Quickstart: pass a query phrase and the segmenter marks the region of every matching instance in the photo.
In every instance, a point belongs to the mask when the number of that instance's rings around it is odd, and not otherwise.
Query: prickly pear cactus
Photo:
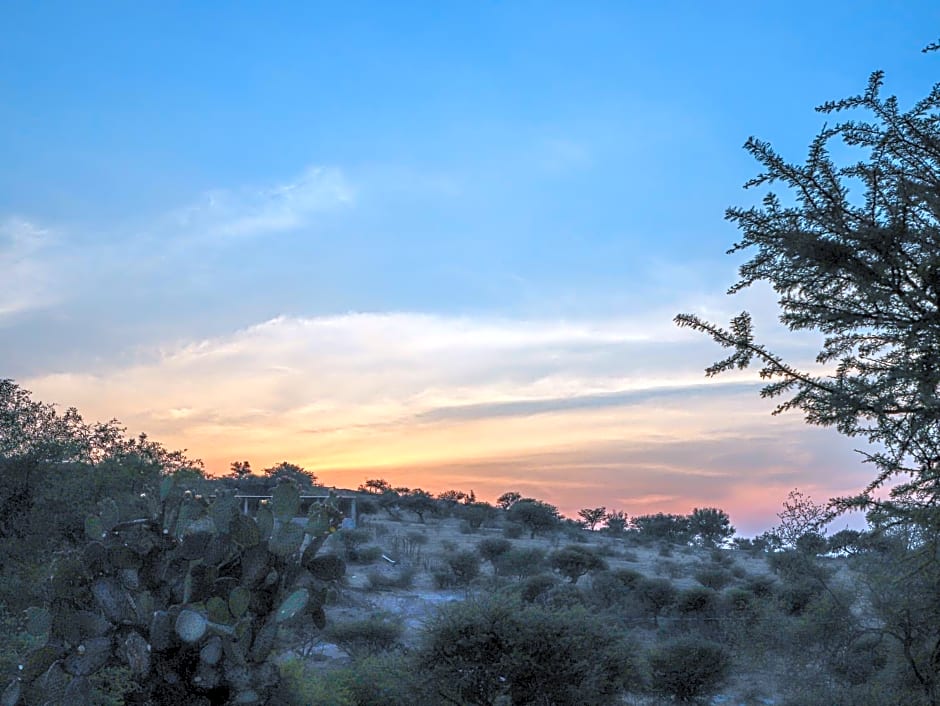
[[[316,556],[324,541],[339,525],[343,517],[332,500],[313,506],[305,521],[294,518],[301,499],[292,484],[279,484],[270,502],[253,518],[240,513],[235,497],[225,494],[208,502],[176,487],[171,477],[166,479],[157,498],[147,499],[152,517],[121,523],[112,507],[85,521],[87,541],[81,554],[63,560],[51,578],[49,609],[34,610],[29,620],[38,634],[48,634],[47,643],[28,654],[17,678],[0,694],[0,706],[27,706],[50,703],[91,704],[91,676],[103,669],[120,665],[129,669],[141,690],[125,695],[126,703],[163,705],[266,704],[278,680],[278,670],[271,659],[280,626],[307,614],[319,628],[324,625],[323,603],[329,583],[342,575],[344,568],[333,558]]]

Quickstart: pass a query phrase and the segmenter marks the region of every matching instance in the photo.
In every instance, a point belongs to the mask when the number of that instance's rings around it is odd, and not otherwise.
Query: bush
[[[553,576],[549,574],[539,574],[525,579],[520,588],[520,596],[525,603],[533,603],[538,602],[551,590],[558,585],[558,580]]]
[[[579,578],[588,572],[607,568],[606,562],[589,549],[574,545],[570,545],[552,553],[549,559],[551,567],[569,579],[570,583],[576,583]]]
[[[428,629],[423,644],[417,654],[417,669],[426,673],[440,696],[439,703],[486,704],[500,703],[525,704],[591,704],[597,706],[620,703],[623,691],[639,684],[636,649],[624,640],[621,632],[608,626],[582,609],[551,611],[504,598],[456,603],[446,607]]]
[[[712,589],[704,587],[694,587],[681,591],[678,595],[676,601],[676,609],[680,614],[693,615],[712,615],[716,612],[718,605],[718,594]]]
[[[545,553],[542,549],[535,547],[514,547],[500,556],[497,560],[495,566],[500,574],[514,576],[518,578],[523,578],[540,573],[545,566]]]
[[[367,575],[367,579],[370,587],[375,590],[407,589],[412,587],[415,573],[414,569],[410,567],[402,567],[391,574],[387,574],[377,570],[370,571]]]
[[[725,683],[730,673],[731,659],[726,649],[717,643],[691,638],[680,638],[655,648],[649,656],[650,686],[655,693],[670,697],[679,703],[690,704],[712,695]]]
[[[749,578],[745,583],[743,588],[752,593],[759,598],[768,598],[774,595],[777,582],[773,577],[762,575],[756,575]]]
[[[633,598],[633,592],[638,581],[644,576],[640,573],[631,569],[621,569],[612,571],[598,571],[591,576],[591,588],[588,594],[593,603],[603,608],[622,607]]]
[[[359,560],[359,547],[367,542],[372,538],[372,534],[367,530],[359,528],[347,528],[337,531],[334,536],[336,541],[339,541],[343,548],[344,557],[349,561],[354,562]]]
[[[659,578],[648,578],[644,577],[636,582],[635,586],[636,594],[640,599],[643,605],[645,613],[652,618],[654,625],[658,625],[658,618],[665,610],[675,602],[678,591],[668,580]]]
[[[276,703],[288,705],[317,704],[324,706],[357,706],[357,703],[339,672],[321,672],[313,673],[304,666],[303,661],[295,657],[284,661],[279,666],[281,681],[275,695]]]
[[[403,626],[400,620],[386,614],[378,614],[363,619],[334,622],[327,626],[323,633],[324,639],[338,646],[354,658],[392,649],[398,646],[403,633]]]
[[[488,561],[495,566],[498,558],[507,552],[512,548],[512,544],[508,539],[492,537],[481,540],[477,545],[479,554],[484,560]]]
[[[480,558],[474,551],[462,551],[447,559],[447,564],[453,574],[458,585],[467,585],[479,576],[480,570]]]
[[[503,527],[503,534],[506,539],[517,539],[523,536],[524,528],[520,523],[510,522]]]
[[[726,569],[718,567],[706,567],[697,571],[694,575],[695,579],[703,586],[718,591],[720,591],[732,582],[733,578],[731,572]]]
[[[438,701],[433,695],[425,696],[423,687],[409,659],[397,652],[386,652],[372,655],[358,660],[344,675],[355,706],[434,706]],[[321,704],[317,701],[308,701],[303,704]]]
[[[356,562],[360,564],[370,564],[379,560],[383,553],[382,548],[376,545],[369,545],[358,548],[357,555]]]

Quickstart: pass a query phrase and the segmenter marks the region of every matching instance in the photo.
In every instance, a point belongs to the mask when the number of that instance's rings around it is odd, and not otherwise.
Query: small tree
[[[734,536],[735,529],[730,523],[730,519],[724,511],[716,508],[695,508],[689,518],[689,533],[705,547],[715,547]]]
[[[310,492],[316,484],[316,477],[314,473],[306,470],[300,466],[285,461],[279,463],[263,470],[264,475],[273,481],[278,482],[282,480],[286,480],[294,482],[301,493]]]
[[[419,488],[409,490],[398,497],[398,506],[402,509],[412,512],[417,515],[421,524],[425,523],[425,514],[436,510],[437,506],[436,502],[431,494]]]
[[[522,499],[522,495],[518,492],[512,491],[504,493],[497,499],[497,507],[507,511],[513,504]]]
[[[598,507],[596,508],[585,508],[578,511],[578,515],[581,519],[583,525],[593,532],[597,524],[604,520],[606,513],[606,507]]]
[[[699,702],[702,698],[715,694],[728,678],[731,667],[730,656],[725,648],[715,643],[693,638],[681,638],[654,649],[649,658],[651,685],[654,692],[667,696],[682,704],[691,704]]]
[[[818,533],[829,519],[829,514],[825,507],[814,502],[808,495],[804,495],[800,490],[794,489],[789,494],[783,505],[783,510],[777,515],[781,522],[772,531],[779,537],[786,547],[795,547],[799,538],[808,533]]]
[[[504,538],[491,537],[481,540],[477,545],[480,556],[493,565],[494,571],[498,573],[498,559],[512,548],[512,543],[508,540]]]
[[[383,479],[370,479],[365,481],[365,483],[359,486],[358,490],[361,492],[366,492],[379,495],[387,491],[391,491],[391,484],[387,481]]]
[[[659,513],[652,515],[634,516],[630,523],[643,540],[659,540],[681,544],[687,543],[690,539],[689,517],[681,515]]]
[[[512,522],[517,522],[530,531],[530,538],[534,538],[539,534],[551,531],[559,527],[560,523],[560,516],[556,507],[547,503],[532,499],[527,498],[519,500],[510,506],[507,512],[507,518]]]
[[[628,524],[628,517],[623,510],[609,512],[605,517],[605,529],[607,533],[616,536],[622,535],[625,531]]]
[[[252,471],[249,461],[245,460],[246,461],[235,461],[230,464],[230,470],[228,477],[238,480],[241,480],[251,475]]]
[[[552,553],[549,558],[550,566],[569,579],[570,583],[576,583],[579,578],[591,571],[599,570],[608,568],[606,562],[589,549],[578,545],[570,545]]]

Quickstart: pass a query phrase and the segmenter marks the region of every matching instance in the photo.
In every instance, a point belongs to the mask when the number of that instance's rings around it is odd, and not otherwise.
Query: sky
[[[723,211],[757,202],[766,191],[741,189],[760,170],[741,147],[751,134],[770,141],[786,158],[799,162],[826,119],[813,106],[862,91],[872,70],[886,70],[886,90],[909,106],[937,81],[939,55],[919,51],[940,36],[940,6],[932,2],[817,2],[87,3],[0,4],[0,378],[12,378],[39,400],[78,408],[87,420],[113,419],[203,460],[214,474],[243,459],[259,470],[285,459],[316,472],[326,485],[355,487],[369,477],[429,490],[470,489],[489,502],[508,489],[554,503],[566,514],[601,505],[633,515],[721,506],[743,535],[771,527],[788,492],[796,486],[818,501],[860,490],[874,474],[855,451],[861,442],[805,425],[797,412],[774,416],[752,370],[705,380],[703,369],[723,355],[708,339],[671,323],[675,313],[695,313],[722,324],[743,308],[753,312],[760,340],[798,365],[811,365],[820,339],[780,328],[773,292],[759,288],[727,297],[742,258],[725,254],[738,235]]]

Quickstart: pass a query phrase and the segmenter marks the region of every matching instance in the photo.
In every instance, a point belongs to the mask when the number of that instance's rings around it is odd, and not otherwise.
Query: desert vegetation
[[[801,372],[755,341],[748,313],[736,317],[728,330],[685,314],[678,322],[708,334],[732,353],[709,369],[710,375],[760,362],[768,397],[783,397],[781,409],[802,410],[807,420],[871,442],[875,478],[858,495],[819,504],[797,489],[783,500],[777,527],[757,537],[739,537],[722,508],[692,507],[687,514],[631,514],[631,508],[582,508],[572,520],[546,501],[509,489],[492,505],[461,489],[433,493],[375,478],[339,495],[357,497],[359,524],[346,523],[334,494],[301,511],[301,496],[317,491],[319,478],[287,460],[255,475],[248,461],[235,461],[227,478],[207,477],[201,463],[143,436],[128,438],[117,422],[87,423],[75,408],[60,412],[9,380],[0,380],[0,672],[5,679],[0,705],[67,704],[533,704],[819,704],[875,706],[940,704],[940,563],[938,555],[940,328],[940,134],[937,126],[940,86],[906,113],[880,94],[882,76],[875,73],[863,95],[821,107],[824,112],[867,109],[871,122],[846,121],[827,128],[812,144],[806,165],[790,165],[759,139],[747,145],[765,170],[752,184],[782,183],[793,192],[791,206],[769,194],[761,206],[728,211],[744,234],[736,249],[756,251],[735,290],[764,279],[778,291],[784,324],[825,334],[820,363],[836,363],[833,374]],[[835,138],[867,151],[864,161],[838,168],[827,147]],[[866,512],[865,529],[827,532],[846,509]],[[268,495],[256,511],[245,513],[238,495]],[[864,204],[848,201],[847,179],[864,185]]]

